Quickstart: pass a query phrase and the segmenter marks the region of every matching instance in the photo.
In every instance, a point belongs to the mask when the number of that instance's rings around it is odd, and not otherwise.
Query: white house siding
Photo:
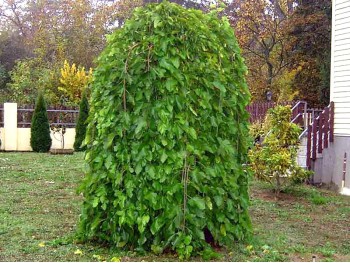
[[[343,177],[344,173],[343,169],[345,152],[347,156],[344,185],[350,189],[350,99],[350,0],[332,0],[332,35],[331,78],[331,101],[335,102],[334,137],[334,142],[329,145],[315,161],[313,165],[314,174],[313,179],[315,183],[333,183],[341,187],[343,182]]]
[[[332,42],[331,75],[331,101],[334,101],[335,105],[334,132],[337,136],[350,136],[350,0],[333,0],[332,6],[333,10],[332,25]]]

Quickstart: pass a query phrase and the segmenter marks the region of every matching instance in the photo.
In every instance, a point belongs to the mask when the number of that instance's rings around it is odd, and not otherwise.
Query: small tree
[[[91,81],[92,79],[92,70],[90,67],[89,73],[86,72],[84,67],[79,67],[77,68],[75,64],[70,65],[66,60],[62,69],[61,70],[60,87],[57,89],[61,91],[69,98],[70,102],[78,103],[84,90]]]
[[[51,146],[52,140],[50,136],[50,128],[47,113],[46,105],[44,97],[42,93],[39,93],[39,95],[35,106],[35,110],[32,118],[31,129],[31,136],[30,143],[33,151],[38,152],[48,152]]]
[[[86,147],[87,146],[81,146],[83,141],[85,138],[86,131],[87,125],[86,121],[88,117],[89,110],[89,106],[87,97],[86,92],[84,92],[79,106],[79,115],[76,127],[76,132],[74,146],[74,150],[77,151],[85,151]]]
[[[308,176],[308,172],[297,165],[296,159],[299,142],[299,135],[301,131],[300,127],[294,123],[290,123],[291,114],[291,110],[289,106],[278,106],[269,110],[269,118],[271,127],[270,132],[265,138],[263,145],[256,145],[250,152],[250,156],[251,166],[256,177],[261,180],[266,181],[272,184],[277,194],[285,187],[291,183],[298,181],[300,181]]]

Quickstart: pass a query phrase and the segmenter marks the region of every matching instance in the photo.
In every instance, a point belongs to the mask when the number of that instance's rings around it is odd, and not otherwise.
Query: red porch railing
[[[263,121],[266,115],[267,115],[267,111],[271,108],[273,108],[278,105],[282,105],[284,106],[288,105],[292,106],[296,104],[298,102],[292,101],[288,101],[286,102],[277,103],[275,102],[254,102],[247,106],[246,108],[250,115],[250,117],[249,122],[252,123],[259,121]]]
[[[314,118],[312,122],[308,123],[307,130],[306,129],[307,135],[307,159],[306,164],[308,169],[312,169],[312,161],[315,161],[317,157],[317,153],[321,154],[325,148],[328,148],[329,142],[333,142],[334,138],[334,102],[331,102],[329,106],[328,106],[321,112],[320,112],[318,116]]]

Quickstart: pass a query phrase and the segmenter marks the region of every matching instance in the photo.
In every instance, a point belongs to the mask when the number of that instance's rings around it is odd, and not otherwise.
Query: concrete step
[[[297,164],[302,167],[305,166],[306,168],[306,156],[297,156]]]
[[[306,156],[307,154],[307,147],[305,146],[299,146],[298,151],[298,155],[301,155]]]

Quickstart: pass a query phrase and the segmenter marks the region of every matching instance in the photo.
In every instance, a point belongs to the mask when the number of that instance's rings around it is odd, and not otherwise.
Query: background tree
[[[289,1],[283,2],[278,1],[250,0],[245,1],[231,1],[224,12],[229,16],[232,26],[236,29],[235,31],[248,67],[248,72],[247,81],[254,100],[265,100],[265,93],[269,90],[273,91],[275,100],[282,91],[284,87],[279,85],[279,78],[286,78],[282,76],[288,73],[286,70],[289,63],[287,56],[286,47],[288,39],[284,31],[284,27],[293,9]]]
[[[31,128],[31,134],[30,143],[32,148],[34,152],[48,152],[51,146],[52,140],[50,136],[50,128],[47,114],[47,110],[45,100],[43,94],[39,93],[32,119]]]
[[[82,98],[79,107],[79,115],[78,120],[76,126],[76,132],[74,144],[73,146],[75,151],[85,151],[86,149],[86,145],[82,146],[82,144],[85,138],[87,126],[87,122],[89,111],[89,105],[87,97],[87,92],[83,92]]]
[[[121,10],[112,8],[117,4],[110,1],[93,1],[81,0],[77,1],[47,0],[40,1],[22,0],[5,0],[0,3],[0,18],[1,22],[0,29],[17,38],[5,38],[9,44],[4,48],[5,52],[0,53],[0,62],[4,65],[9,65],[6,69],[15,78],[11,80],[12,84],[8,87],[7,100],[13,100],[15,94],[19,95],[21,101],[28,101],[27,92],[18,93],[18,90],[32,89],[36,91],[30,93],[35,97],[39,89],[43,90],[52,103],[57,103],[63,92],[58,90],[60,68],[65,60],[72,61],[79,67],[89,68],[93,66],[93,61],[105,45],[105,35],[112,29],[117,26],[113,20]],[[16,77],[21,74],[22,63],[26,63],[26,83],[31,83],[31,87],[23,87]],[[14,47],[17,40],[24,45],[25,53],[13,52],[7,46]],[[18,57],[8,57],[13,53],[22,54]],[[15,67],[13,60],[18,60],[19,65]],[[79,98],[69,102],[72,103],[79,102]],[[42,78],[45,78],[45,86],[42,85]],[[0,36],[0,50],[1,46],[1,34]]]
[[[37,97],[40,92],[44,94],[48,99],[49,103],[58,103],[61,95],[57,88],[59,84],[59,77],[58,70],[53,68],[48,68],[40,64],[37,59],[33,58],[18,61],[13,69],[9,73],[12,81],[7,84],[7,100],[24,104],[34,104]]]
[[[289,20],[288,28],[290,57],[290,68],[294,69],[298,67],[302,68],[295,77],[293,84],[294,89],[299,91],[300,98],[306,100],[313,106],[317,106],[322,107],[329,103],[330,67],[331,31],[331,1],[327,0],[314,0],[312,1],[300,1],[297,6],[295,11]]]
[[[1,103],[5,102],[3,100],[5,96],[6,92],[7,94],[7,89],[6,85],[9,81],[9,76],[5,68],[5,67],[0,64],[0,103]]]
[[[199,9],[207,13],[214,7],[219,7],[226,4],[220,15],[227,15],[234,28],[249,70],[247,80],[252,96],[252,100],[265,100],[265,92],[269,90],[273,91],[275,101],[288,98],[305,99],[313,106],[321,106],[328,103],[329,97],[330,39],[331,0],[314,0],[310,1],[290,0],[283,1],[279,0],[268,1],[260,0],[249,0],[245,1],[231,0],[170,0],[185,7]],[[94,66],[94,60],[104,47],[106,42],[106,35],[116,28],[123,26],[124,22],[131,14],[134,9],[152,2],[160,2],[160,0],[82,0],[75,1],[51,0],[34,1],[30,0],[3,0],[0,4],[0,63],[5,66],[7,73],[13,70],[15,61],[33,59],[37,62],[29,69],[36,75],[35,71],[40,67],[45,71],[51,70],[55,78],[49,86],[53,86],[58,79],[59,69],[65,60],[75,63],[79,67],[89,68]],[[33,77],[32,81],[38,88],[41,84],[36,82],[37,77]],[[57,85],[54,91],[50,90],[59,97],[63,94],[57,91]],[[13,89],[9,87],[5,91]]]

